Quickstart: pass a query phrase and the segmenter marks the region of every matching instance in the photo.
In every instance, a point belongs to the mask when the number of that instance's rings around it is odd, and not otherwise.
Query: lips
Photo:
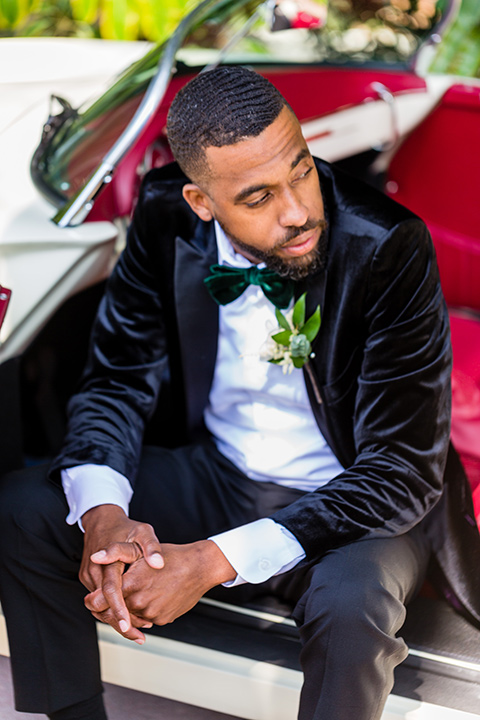
[[[305,233],[297,237],[287,244],[282,246],[282,252],[290,256],[294,256],[296,257],[304,255],[308,253],[315,248],[319,237],[318,229]]]

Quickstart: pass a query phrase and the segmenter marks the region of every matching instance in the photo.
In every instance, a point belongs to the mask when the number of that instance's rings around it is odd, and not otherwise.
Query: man
[[[292,602],[302,642],[301,660],[305,678],[299,713],[300,720],[378,720],[393,682],[393,670],[408,652],[400,636],[406,604],[422,585],[431,551],[439,577],[449,590],[450,567],[456,599],[475,621],[479,619],[474,573],[457,572],[479,557],[477,533],[461,467],[448,449],[450,351],[448,322],[431,243],[423,222],[398,205],[311,157],[294,114],[280,94],[263,77],[243,68],[222,68],[197,76],[177,95],[169,114],[167,132],[178,165],[152,172],[144,182],[125,251],[114,270],[96,320],[88,363],[82,386],[70,403],[70,424],[64,450],[52,466],[50,483],[39,468],[3,482],[1,588],[11,647],[17,706],[22,711],[46,712],[52,720],[104,719],[93,616],[139,644],[144,643],[143,629],[175,620],[215,586],[274,582],[278,592]],[[321,329],[309,326],[311,344],[295,356],[290,335],[269,364],[261,348],[287,320],[275,312],[275,302],[285,313],[306,292],[306,318],[296,307],[293,336],[321,309]],[[161,447],[141,451],[143,430],[157,404],[167,434],[158,438]]]

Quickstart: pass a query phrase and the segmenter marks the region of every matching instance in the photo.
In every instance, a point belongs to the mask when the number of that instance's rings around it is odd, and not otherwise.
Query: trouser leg
[[[36,468],[6,477],[0,497],[0,589],[9,631],[17,706],[20,710],[49,713],[95,696],[100,689],[95,623],[82,604],[85,591],[77,579],[83,544],[81,531],[65,524],[67,509],[62,490],[47,481],[43,470]],[[403,641],[394,638],[404,619],[404,604],[414,591],[416,582],[422,574],[428,553],[412,533],[402,538],[361,542],[330,553],[309,571],[309,584],[295,610],[303,644],[301,660],[305,675],[300,712],[300,720],[377,720],[393,681],[393,669],[406,653]],[[161,541],[189,542],[269,514],[296,498],[297,492],[250,481],[210,448],[197,447],[175,452],[152,451],[144,457],[131,506],[133,518],[152,523]]]
[[[424,576],[429,554],[427,542],[419,528],[397,538],[368,540],[351,544],[328,553],[309,570],[307,588],[294,611],[302,642],[301,663],[304,674],[304,684],[301,695],[299,720],[379,720],[386,700],[393,686],[395,667],[405,659],[408,651],[404,640],[397,636],[405,619],[405,605],[417,592]]]
[[[16,704],[18,711],[51,713],[92,698],[101,691],[95,623],[83,602],[86,591],[78,579],[83,547],[83,535],[77,526],[68,526],[65,521],[68,509],[62,489],[48,481],[45,467],[36,467],[6,476],[0,485],[0,598],[7,621]],[[211,443],[172,451],[165,451],[159,448],[147,449],[143,457],[131,505],[131,518],[151,523],[161,541],[179,543],[191,542],[268,514],[296,498],[300,493],[257,483],[246,478],[214,449]]]
[[[95,622],[84,606],[83,600],[86,590],[77,580],[83,544],[82,532],[76,526],[71,527],[64,523],[68,510],[62,490],[48,481],[45,467],[35,467],[6,477],[2,483],[0,506],[1,549],[0,556],[0,598],[6,619],[9,638],[16,707],[21,711],[50,713],[99,694],[101,689]]]

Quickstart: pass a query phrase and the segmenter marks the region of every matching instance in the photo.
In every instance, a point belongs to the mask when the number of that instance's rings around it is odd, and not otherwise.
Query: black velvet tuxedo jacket
[[[426,227],[416,216],[373,189],[342,174],[324,162],[316,161],[329,225],[325,270],[298,286],[297,295],[307,290],[307,317],[319,302],[323,319],[305,379],[314,415],[325,438],[345,469],[327,485],[277,512],[274,518],[294,533],[310,558],[320,556],[331,548],[366,538],[396,536],[422,521],[433,542],[435,572],[446,594],[475,621],[480,622],[480,543],[464,473],[449,441],[451,349],[447,314],[440,287],[433,246]],[[127,476],[134,487],[144,428],[156,409],[163,427],[157,444],[184,444],[204,437],[203,416],[214,372],[218,331],[218,309],[202,283],[217,256],[213,224],[200,221],[180,196],[185,178],[174,164],[146,175],[129,233],[127,245],[111,277],[97,317],[83,385],[71,401],[69,431],[62,454],[54,463],[53,470],[83,463],[106,464]]]

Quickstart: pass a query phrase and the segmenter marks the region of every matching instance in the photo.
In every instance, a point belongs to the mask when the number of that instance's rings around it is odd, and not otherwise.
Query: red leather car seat
[[[451,435],[453,443],[459,453],[471,484],[477,522],[480,526],[480,320],[467,312],[457,311],[451,311],[450,316],[453,353],[452,392],[452,428]]]
[[[480,157],[480,89],[478,84],[458,83],[449,88],[434,110],[401,144],[390,164],[386,186],[388,194],[421,216],[429,227],[436,249],[443,291],[450,308],[465,308],[465,310],[450,310],[454,364],[452,376],[453,399],[452,422],[452,441],[460,455],[471,484],[477,521],[480,527],[480,205],[478,197]]]

